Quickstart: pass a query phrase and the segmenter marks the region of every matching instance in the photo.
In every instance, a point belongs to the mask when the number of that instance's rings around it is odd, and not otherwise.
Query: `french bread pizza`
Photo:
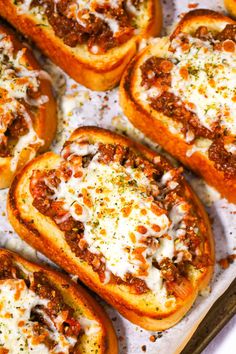
[[[235,19],[236,15],[236,0],[224,0],[224,3],[226,8],[229,12]]]
[[[121,75],[129,61],[136,52],[139,41],[144,38],[156,35],[160,32],[162,21],[161,9],[159,0],[73,0],[67,1],[63,0],[0,0],[0,14],[27,37],[31,38],[42,51],[75,80],[93,90],[107,90],[112,88],[119,82]]]
[[[117,309],[128,320],[149,330],[163,330],[172,326],[180,320],[192,305],[199,291],[207,286],[211,277],[214,263],[214,246],[208,218],[201,204],[181,175],[181,170],[173,168],[163,157],[125,137],[97,127],[81,127],[75,131],[65,144],[60,156],[52,152],[42,155],[31,162],[16,176],[9,191],[8,206],[9,220],[20,237],[70,273],[77,275],[79,279]]]
[[[39,65],[33,56],[31,51],[19,42],[12,30],[0,24],[0,189],[8,187],[16,171],[26,164],[39,151],[45,151],[49,146],[54,136],[56,129],[56,106],[52,92],[50,81],[46,73],[41,70]]]
[[[104,353],[117,354],[117,340],[112,325],[105,313],[86,290],[75,283],[68,277],[52,269],[29,262],[18,255],[5,249],[0,249],[0,353],[18,354],[23,353],[41,354],[54,353],[67,354],[100,354]]]
[[[120,101],[125,114],[133,124],[187,166],[201,176],[231,202],[236,202],[236,79],[236,22],[220,13],[208,10],[195,10],[186,14],[179,23],[170,37],[165,37],[157,40],[137,55],[128,67],[123,76],[120,88]]]

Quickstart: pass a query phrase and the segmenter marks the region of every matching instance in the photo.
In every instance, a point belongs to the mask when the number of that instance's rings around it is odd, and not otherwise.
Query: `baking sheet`
[[[207,345],[230,320],[236,313],[236,278],[227,290],[214,304],[203,320],[200,324],[196,331],[186,346],[180,354],[200,354]],[[216,353],[216,352],[220,353],[219,348],[221,344],[220,339],[224,338],[226,334],[227,327],[226,327],[214,343],[213,343],[207,348],[206,352],[210,354],[213,352]],[[231,323],[228,324],[234,326],[235,322]],[[231,353],[233,353],[233,348],[230,348]]]
[[[123,115],[118,103],[118,89],[105,93],[93,92],[77,84],[37,52],[36,53],[44,68],[51,74],[59,108],[59,123],[57,135],[52,147],[54,151],[59,152],[65,140],[74,129],[82,125],[95,125],[121,132],[154,148],[159,149],[157,145],[149,141],[131,125]],[[211,286],[198,299],[186,317],[175,327],[166,331],[156,333],[146,331],[128,322],[107,304],[103,304],[109,314],[118,335],[121,354],[137,354],[146,352],[150,354],[170,354],[179,352],[215,301],[219,298],[232,282],[236,274],[236,261],[223,271],[216,262],[214,277]],[[220,199],[218,193],[208,186],[200,179],[187,172],[186,176],[197,193],[206,206],[213,224],[216,247],[216,260],[218,261],[230,254],[236,253],[236,207],[225,200]],[[0,191],[0,245],[15,251],[32,260],[40,262],[48,260],[27,245],[16,235],[7,220],[6,211],[6,200],[7,190]],[[210,1],[204,0],[195,2],[182,0],[163,0],[164,20],[165,20],[163,34],[168,33],[173,25],[180,18],[181,14],[192,8],[210,8],[219,11],[223,11],[223,1]],[[151,342],[150,338],[155,338],[155,342]]]

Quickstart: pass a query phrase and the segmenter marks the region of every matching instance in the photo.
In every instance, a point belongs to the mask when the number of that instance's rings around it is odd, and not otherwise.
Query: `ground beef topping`
[[[182,33],[177,37],[172,39],[169,50],[170,58],[158,58],[154,56],[147,59],[141,67],[141,84],[145,90],[145,96],[153,109],[183,124],[181,130],[184,135],[187,143],[192,144],[197,139],[207,139],[211,141],[210,148],[207,152],[209,159],[213,161],[216,168],[224,172],[226,178],[236,177],[235,158],[235,149],[227,150],[225,144],[229,139],[233,140],[236,133],[236,118],[235,114],[236,104],[235,70],[236,64],[235,56],[236,44],[236,25],[228,24],[221,32],[213,33],[205,26],[200,26],[192,36]]]
[[[5,308],[0,310],[1,312],[8,311],[9,316],[5,316],[1,313],[0,328],[1,326],[0,337],[1,345],[9,349],[14,344],[14,340],[17,340],[17,347],[21,351],[28,352],[28,350],[34,352],[36,346],[42,346],[42,350],[46,353],[56,352],[65,353],[73,353],[78,340],[83,331],[79,322],[76,318],[73,309],[65,303],[62,295],[43,272],[30,272],[7,255],[0,255],[0,284],[1,300],[5,304]],[[18,310],[19,312],[20,322],[18,322],[18,333],[9,332],[12,343],[8,342],[8,324],[3,321],[4,317],[9,318],[10,314],[12,321],[18,321]],[[13,301],[17,309],[12,309],[7,305]],[[13,292],[14,300],[8,298]],[[28,327],[30,335],[25,336]],[[22,307],[22,302],[26,307],[25,311]],[[12,330],[16,327],[11,327]]]
[[[10,35],[0,33],[0,157],[12,157],[11,164],[11,169],[16,170],[18,160],[22,151],[30,145],[36,149],[44,143],[38,136],[34,129],[33,124],[34,114],[37,110],[37,106],[47,101],[49,97],[40,95],[40,89],[39,72],[31,69],[29,64],[22,65],[27,62],[25,54],[27,49],[24,48],[16,52]]]
[[[170,169],[169,165],[160,157],[152,163],[136,153],[131,149],[118,144],[91,144],[86,140],[68,142],[61,153],[62,160],[58,169],[43,171],[35,170],[31,178],[30,189],[34,199],[32,205],[43,214],[53,219],[56,224],[64,233],[66,241],[76,256],[86,261],[100,277],[101,282],[121,284],[129,287],[135,293],[140,294],[150,291],[166,294],[165,282],[171,272],[171,282],[180,281],[188,275],[188,263],[195,264],[196,269],[207,266],[210,261],[205,255],[203,249],[204,235],[203,227],[200,223],[195,210],[185,193],[180,170]]]
[[[112,48],[120,45],[127,41],[134,33],[135,29],[135,19],[140,9],[141,4],[144,0],[116,0],[112,1],[106,0],[89,0],[85,1],[75,0],[61,0],[57,1],[53,0],[32,0],[26,4],[32,10],[39,7],[40,13],[44,14],[58,37],[63,39],[64,43],[72,48],[82,44],[87,44],[89,50],[94,54],[101,54]],[[26,5],[24,0],[18,2],[26,12]]]
[[[226,150],[224,143],[224,140],[221,138],[214,140],[209,149],[209,151],[208,155],[210,159],[210,160],[214,161],[215,167],[219,170],[224,172],[226,176],[231,177],[236,177],[236,154]]]
[[[12,155],[14,147],[14,141],[18,139],[20,137],[26,135],[29,131],[28,125],[26,121],[23,116],[17,115],[6,128],[4,135],[0,143],[0,157],[7,157]],[[2,124],[4,124],[4,119],[2,116]]]

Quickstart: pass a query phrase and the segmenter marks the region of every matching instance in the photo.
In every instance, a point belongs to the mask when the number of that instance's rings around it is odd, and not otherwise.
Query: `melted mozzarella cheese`
[[[120,8],[118,7],[122,5],[122,0],[96,0],[96,3],[102,6],[107,5],[111,6],[113,8],[117,8],[115,9]]]
[[[227,144],[224,146],[226,150],[232,154],[236,154],[236,145],[234,144]]]
[[[171,83],[171,90],[176,96],[180,97],[183,104],[190,110],[196,114],[202,125],[212,131],[213,124],[219,121],[221,126],[232,134],[236,135],[236,53],[227,51],[214,49],[214,43],[187,36],[189,43],[189,50],[184,49],[181,45],[181,38],[178,37],[172,41],[172,46],[175,51],[170,57],[175,64],[171,71],[172,82]],[[183,78],[182,70],[187,68],[188,76]]]
[[[20,2],[19,6],[17,3],[18,7],[18,13],[25,13],[29,12],[31,3],[32,3],[32,0],[25,0],[21,2]]]
[[[82,145],[81,150],[76,142],[70,145],[71,156],[78,155],[95,154],[86,168],[81,168],[79,177],[72,176],[68,181],[61,180],[59,186],[54,191],[53,200],[63,200],[65,208],[74,219],[84,223],[84,238],[87,242],[89,251],[102,257],[106,265],[106,270],[125,280],[127,273],[146,281],[148,287],[155,293],[166,295],[161,276],[160,271],[152,266],[153,262],[160,261],[166,257],[173,259],[175,248],[174,243],[175,231],[185,214],[183,202],[174,207],[168,217],[164,209],[156,210],[153,197],[146,194],[150,183],[148,179],[140,169],[127,168],[115,162],[111,162],[107,165],[99,162],[99,152],[95,153],[99,147],[95,145]],[[161,185],[173,184],[171,172],[167,172],[162,178]],[[152,238],[152,244],[149,248],[146,242],[148,238]]]
[[[132,0],[127,0],[126,2],[126,6],[129,12],[134,15],[137,16],[139,15],[139,10],[133,5]]]
[[[103,14],[99,12],[96,11],[96,8],[97,4],[104,6],[107,4],[112,8],[117,9],[121,5],[121,1],[119,0],[98,0],[100,1],[94,0],[74,0],[76,1],[71,4],[72,13],[78,22],[81,26],[86,26],[87,15],[88,14],[84,15],[84,11],[88,11],[91,14],[98,18],[107,23],[109,27],[114,34],[118,32],[120,27],[119,26],[119,21],[113,18],[109,17],[109,14]]]
[[[80,324],[83,329],[85,334],[88,336],[92,336],[98,334],[101,330],[101,328],[99,324],[96,320],[92,320],[85,317],[79,317],[78,319]]]
[[[56,341],[58,343],[54,349],[49,351],[48,347],[44,344],[39,342],[38,335],[35,334],[33,329],[35,322],[31,321],[31,310],[37,306],[47,306],[48,300],[41,299],[32,291],[28,288],[23,280],[10,279],[1,281],[0,286],[0,346],[8,350],[10,354],[16,354],[24,352],[25,354],[32,353],[36,354],[47,353],[69,353],[69,348],[76,343],[74,338],[66,337],[58,332],[54,326],[52,326],[51,331],[47,330],[49,338]]]
[[[30,105],[37,105],[45,103],[49,98],[46,96],[42,96],[35,100],[28,99],[27,91],[29,87],[33,90],[38,90],[39,86],[38,76],[40,75],[40,71],[28,70],[24,64],[24,59],[25,49],[19,50],[15,56],[14,51],[14,46],[9,36],[1,34],[0,39],[0,91],[2,97],[0,107],[0,144],[4,137],[8,126],[15,117],[19,114],[24,117],[25,122],[27,123],[28,131],[25,135],[19,138],[17,143],[13,150],[13,157],[11,163],[11,168],[13,171],[16,169],[19,158],[22,151],[29,146],[42,145],[43,141],[37,135],[33,127],[31,118],[25,107],[20,101],[23,99]]]
[[[29,125],[28,124],[29,129],[28,133],[18,139],[18,141],[14,148],[14,155],[12,159],[11,160],[11,170],[14,171],[16,170],[18,162],[22,152],[27,148],[29,152],[29,148],[32,147],[29,157],[28,156],[28,160],[32,159],[36,155],[36,151],[33,147],[37,144],[38,145],[43,145],[44,141],[38,137],[33,128],[31,120],[27,118],[31,118],[26,114],[24,114],[24,117],[28,119]]]

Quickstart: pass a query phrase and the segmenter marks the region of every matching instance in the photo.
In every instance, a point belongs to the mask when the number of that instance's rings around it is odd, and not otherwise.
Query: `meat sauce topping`
[[[58,169],[48,170],[35,170],[31,177],[30,190],[33,197],[33,206],[43,214],[51,218],[64,233],[66,241],[76,256],[87,262],[100,277],[101,282],[121,284],[129,287],[131,292],[141,294],[150,291],[167,296],[174,292],[174,284],[181,283],[188,278],[189,263],[198,270],[208,265],[210,261],[204,250],[204,234],[206,230],[199,219],[196,211],[183,186],[181,171],[177,169],[171,169],[164,160],[158,156],[152,163],[135,153],[132,149],[116,144],[89,144],[88,139],[84,139],[67,143],[61,153],[62,160]]]
[[[42,145],[43,141],[38,137],[33,127],[34,112],[36,112],[37,106],[47,101],[49,97],[40,95],[40,83],[38,79],[39,72],[32,69],[29,65],[27,66],[27,61],[25,56],[26,48],[16,51],[10,36],[0,32],[0,157],[13,157],[11,169],[15,170],[21,151],[30,145],[36,148]]]
[[[236,177],[236,146],[235,142],[236,128],[236,118],[235,114],[236,106],[236,78],[235,74],[236,62],[235,58],[236,42],[236,25],[228,24],[221,32],[213,33],[204,26],[199,27],[193,36],[182,33],[171,41],[168,58],[160,58],[153,56],[147,59],[141,67],[141,84],[147,92],[147,98],[152,108],[177,121],[182,123],[182,131],[188,144],[193,144],[196,139],[205,139],[211,142],[207,150],[209,159],[213,161],[216,168],[224,172],[226,178]]]
[[[83,334],[83,330],[75,316],[73,308],[66,304],[60,292],[50,281],[44,273],[40,272],[30,272],[7,255],[0,255],[0,289],[1,297],[0,301],[2,305],[0,311],[1,315],[0,328],[0,345],[11,352],[12,346],[16,345],[13,352],[16,352],[16,347],[20,352],[29,353],[36,353],[41,348],[41,352],[48,353],[73,353],[79,338]]]
[[[86,44],[90,52],[94,54],[101,54],[112,48],[120,45],[127,41],[135,32],[136,25],[135,20],[140,9],[141,4],[145,0],[68,0],[38,0],[26,1],[22,0],[18,2],[26,12],[25,6],[29,6],[29,9],[40,9],[40,13],[46,16],[48,21],[59,38],[62,38],[65,44],[71,47],[76,47],[77,45]]]

